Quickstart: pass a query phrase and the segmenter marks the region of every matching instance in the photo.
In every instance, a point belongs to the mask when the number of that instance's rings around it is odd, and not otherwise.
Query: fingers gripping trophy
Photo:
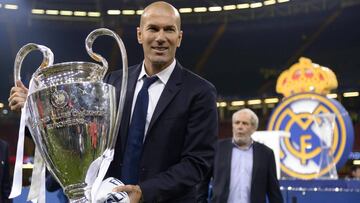
[[[122,184],[120,181],[112,179],[102,182],[109,165],[113,158],[115,144],[120,124],[121,116],[123,111],[127,84],[128,67],[125,47],[120,37],[112,31],[104,28],[100,28],[90,33],[85,40],[86,49],[89,55],[97,62],[101,62],[102,66],[98,64],[89,62],[69,62],[53,64],[53,55],[50,49],[44,46],[31,43],[21,48],[16,56],[14,68],[14,81],[20,80],[21,63],[28,53],[35,50],[42,52],[43,56],[43,61],[39,68],[33,73],[29,86],[29,93],[21,117],[17,156],[14,174],[14,180],[11,197],[19,195],[21,191],[21,171],[24,129],[26,124],[36,144],[34,167],[32,178],[32,186],[30,190],[28,200],[36,199],[43,202],[45,190],[38,189],[40,184],[44,187],[45,166],[60,184],[71,202],[97,202],[106,201],[105,197],[97,197],[98,193],[105,193],[98,188],[106,188],[111,191],[111,187]],[[115,87],[102,82],[108,68],[108,63],[102,56],[93,52],[92,45],[96,38],[104,35],[114,37],[121,51],[123,70],[122,83],[119,103],[115,114],[116,102]],[[119,194],[117,199],[118,203],[128,201],[127,194]]]

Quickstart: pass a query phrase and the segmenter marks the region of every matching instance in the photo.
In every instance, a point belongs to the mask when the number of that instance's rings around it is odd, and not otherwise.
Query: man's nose
[[[166,37],[165,34],[164,30],[161,30],[157,33],[156,40],[158,43],[162,43],[165,42]]]

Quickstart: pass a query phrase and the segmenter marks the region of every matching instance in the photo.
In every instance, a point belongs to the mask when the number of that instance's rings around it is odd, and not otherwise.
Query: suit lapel
[[[125,102],[124,106],[124,110],[122,119],[121,130],[121,137],[120,135],[121,141],[121,150],[123,151],[125,148],[130,120],[131,115],[132,103],[137,80],[140,72],[141,70],[142,64],[140,64],[135,67],[131,69],[129,69],[128,80],[128,85]]]
[[[255,176],[259,167],[259,161],[260,159],[258,151],[259,150],[258,147],[258,143],[254,141],[253,146],[253,167],[252,171],[251,188],[251,196],[252,196],[254,185]]]
[[[231,174],[231,168],[232,152],[233,148],[232,139],[229,139],[226,143],[226,145],[224,149],[224,157],[220,157],[224,159],[224,161],[225,165],[224,165],[226,177],[225,188],[227,191],[224,193],[228,195],[229,193],[230,182]]]
[[[162,93],[156,106],[149,125],[147,132],[147,137],[154,124],[162,113],[166,108],[170,102],[178,92],[180,90],[182,81],[182,67],[178,64],[177,63]],[[147,138],[145,141],[146,142]]]

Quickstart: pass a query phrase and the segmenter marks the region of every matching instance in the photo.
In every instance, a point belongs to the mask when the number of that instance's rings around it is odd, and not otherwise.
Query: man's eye
[[[150,31],[154,31],[152,32],[156,31],[156,29],[151,27],[147,29]]]
[[[175,29],[171,28],[164,30],[167,32],[175,32]]]

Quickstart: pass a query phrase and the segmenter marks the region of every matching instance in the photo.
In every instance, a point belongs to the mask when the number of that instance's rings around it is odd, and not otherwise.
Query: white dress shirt
[[[253,164],[253,143],[248,148],[244,149],[241,148],[233,142],[232,156],[231,161],[230,189],[227,203],[250,203],[251,184]]]
[[[148,108],[147,113],[144,136],[144,140],[145,140],[146,134],[153,114],[156,106],[161,95],[164,89],[166,84],[170,77],[174,69],[176,64],[176,60],[174,59],[172,63],[167,67],[160,72],[155,75],[159,78],[156,82],[155,82],[148,88],[149,98]],[[133,98],[131,114],[131,119],[133,113],[136,100],[139,92],[142,87],[143,83],[143,78],[144,76],[149,77],[145,70],[144,61],[141,68],[141,71],[137,80]]]

